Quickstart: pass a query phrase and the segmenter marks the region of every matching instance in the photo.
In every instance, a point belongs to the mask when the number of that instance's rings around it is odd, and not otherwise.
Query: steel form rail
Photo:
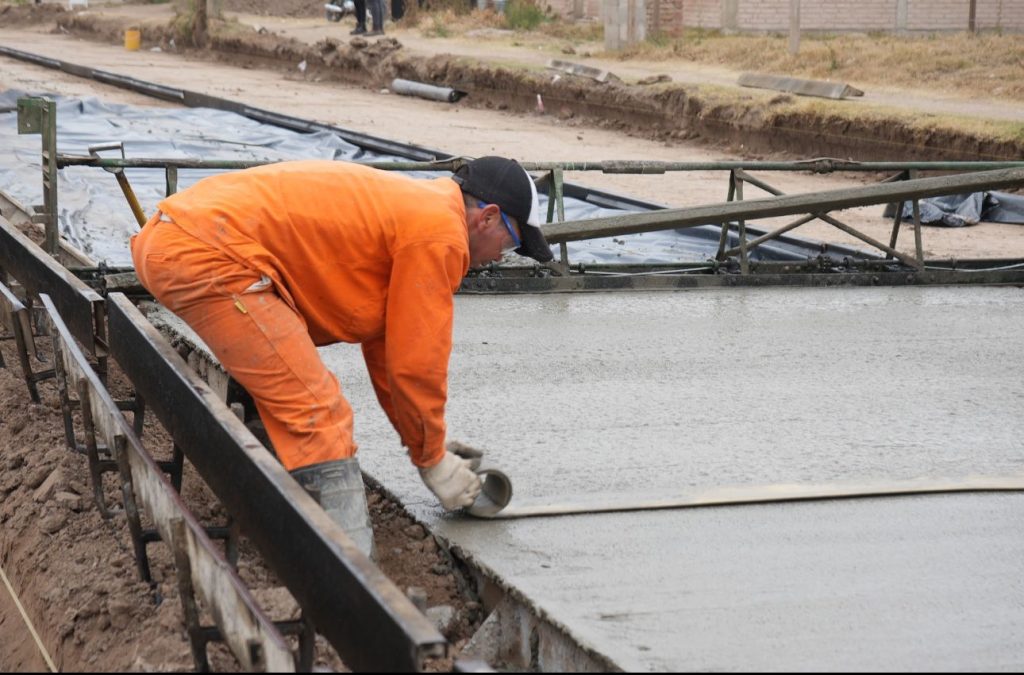
[[[291,477],[216,394],[192,369],[122,293],[108,296],[112,355],[175,441],[238,522],[300,604],[306,616],[329,641],[353,670],[420,671],[426,658],[445,656],[448,644],[430,621],[365,557],[344,533]]]
[[[48,293],[75,336],[94,356],[104,356],[106,345],[106,327],[103,298],[54,259],[4,218],[0,216],[0,283],[7,274],[15,277],[25,290],[28,300],[42,293]]]
[[[122,496],[139,564],[146,557],[138,504],[142,504],[155,524],[157,537],[168,545],[173,553],[182,601],[196,668],[201,672],[209,671],[206,649],[207,636],[201,623],[195,596],[200,596],[215,622],[217,638],[226,643],[241,666],[248,671],[295,672],[297,663],[277,626],[265,616],[231,565],[214,546],[205,529],[183,503],[177,489],[168,480],[161,467],[143,446],[139,436],[141,424],[130,425],[78,345],[49,296],[44,293],[41,298],[52,327],[53,353],[63,400],[74,389],[79,397],[82,422],[89,445],[94,451],[100,438],[114,456],[122,484]],[[307,655],[312,647],[311,634],[305,646]],[[94,488],[100,485],[98,475],[93,475]]]

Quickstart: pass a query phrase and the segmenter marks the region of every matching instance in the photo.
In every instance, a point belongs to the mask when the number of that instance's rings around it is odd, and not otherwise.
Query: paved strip
[[[451,437],[488,450],[487,462],[510,475],[518,499],[556,503],[568,495],[586,494],[611,502],[624,496],[678,494],[729,486],[931,480],[1020,474],[1024,468],[1024,357],[1024,290],[1016,288],[861,288],[857,289],[777,289],[544,296],[458,297],[448,413]],[[358,347],[339,345],[321,351],[355,407],[361,464],[441,536],[571,635],[627,670],[1010,669],[1024,667],[1024,592],[1017,564],[1024,552],[1024,494],[956,494],[806,502],[487,521],[443,514],[417,477],[371,393]]]

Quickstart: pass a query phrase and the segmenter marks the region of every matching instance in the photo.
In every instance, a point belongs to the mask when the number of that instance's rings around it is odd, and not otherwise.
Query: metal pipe
[[[418,97],[442,102],[455,103],[467,93],[448,87],[442,87],[399,78],[395,78],[391,84],[391,90],[398,94]]]

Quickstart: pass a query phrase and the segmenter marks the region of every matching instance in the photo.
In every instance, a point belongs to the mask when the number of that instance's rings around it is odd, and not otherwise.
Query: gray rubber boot
[[[290,473],[297,481],[322,507],[330,518],[341,527],[363,553],[373,560],[377,560],[372,525],[370,519],[362,477],[356,457],[343,460],[330,461],[294,470]]]

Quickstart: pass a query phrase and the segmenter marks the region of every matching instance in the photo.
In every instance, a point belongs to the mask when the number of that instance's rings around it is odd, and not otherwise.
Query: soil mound
[[[222,0],[222,11],[227,11],[263,15],[298,17],[324,16],[324,2],[313,0]]]

